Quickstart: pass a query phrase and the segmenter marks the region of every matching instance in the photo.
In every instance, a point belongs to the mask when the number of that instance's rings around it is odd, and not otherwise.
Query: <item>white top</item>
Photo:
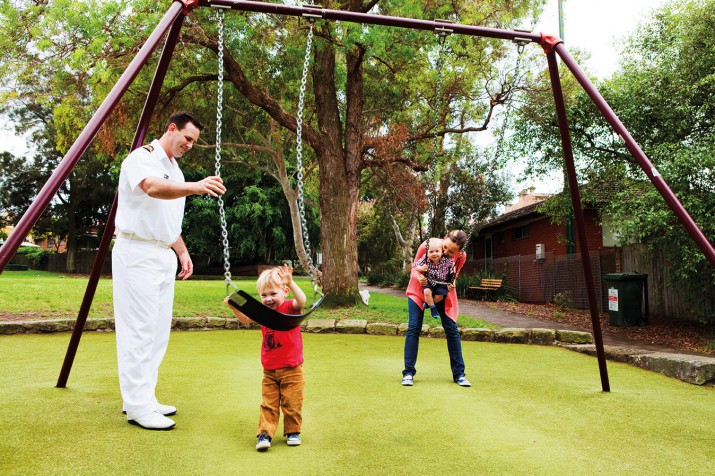
[[[133,234],[145,240],[157,240],[170,244],[176,242],[181,233],[181,227],[184,213],[185,197],[168,200],[149,197],[138,185],[148,177],[157,177],[176,182],[185,182],[184,177],[175,159],[169,159],[158,140],[154,140],[149,147],[154,149],[150,152],[144,147],[137,148],[126,157],[121,166],[118,190],[118,205],[115,222],[116,231]]]

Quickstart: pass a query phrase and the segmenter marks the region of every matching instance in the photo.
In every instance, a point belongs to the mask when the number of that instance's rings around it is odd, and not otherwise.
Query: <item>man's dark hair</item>
[[[192,123],[200,132],[203,128],[203,125],[190,113],[186,111],[177,111],[172,114],[169,118],[166,125],[166,130],[168,130],[170,124],[175,124],[179,130],[183,129],[187,123]]]

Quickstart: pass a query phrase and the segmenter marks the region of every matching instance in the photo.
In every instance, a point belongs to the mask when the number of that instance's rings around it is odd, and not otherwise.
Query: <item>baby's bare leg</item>
[[[434,302],[435,304],[440,302],[444,299],[444,295],[439,294],[435,296],[434,297]]]
[[[426,304],[430,307],[434,305],[434,301],[433,297],[432,290],[426,287],[423,291],[424,296]]]

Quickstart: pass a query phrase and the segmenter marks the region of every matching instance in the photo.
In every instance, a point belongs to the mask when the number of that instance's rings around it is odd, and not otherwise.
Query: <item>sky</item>
[[[591,53],[591,57],[584,65],[593,74],[600,78],[609,77],[615,70],[618,63],[617,40],[634,31],[639,21],[652,10],[664,4],[668,0],[564,0],[564,45],[570,49],[576,47]],[[0,151],[8,151],[20,156],[28,150],[24,138],[15,136],[12,129],[6,118],[0,116]],[[535,26],[534,31],[559,36],[558,11],[558,0],[548,0],[542,20]],[[538,192],[554,192],[561,189],[560,182],[546,179],[542,182],[514,185],[514,188],[523,188],[534,185]]]
[[[665,4],[667,0],[564,0],[564,45],[569,49],[577,47],[591,53],[591,58],[586,63],[590,71],[600,78],[608,77],[615,71],[618,61],[618,40],[635,31],[639,21],[648,16],[649,12]],[[558,9],[558,0],[548,0],[544,13],[534,31],[559,36]]]

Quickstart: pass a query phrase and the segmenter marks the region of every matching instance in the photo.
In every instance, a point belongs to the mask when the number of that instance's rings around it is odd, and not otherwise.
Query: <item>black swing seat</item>
[[[259,301],[244,291],[238,290],[229,297],[228,302],[231,307],[241,312],[254,321],[264,326],[277,331],[287,331],[299,326],[306,317],[321,304],[325,297],[323,294],[304,314],[298,315],[292,315],[280,313],[265,306]]]

